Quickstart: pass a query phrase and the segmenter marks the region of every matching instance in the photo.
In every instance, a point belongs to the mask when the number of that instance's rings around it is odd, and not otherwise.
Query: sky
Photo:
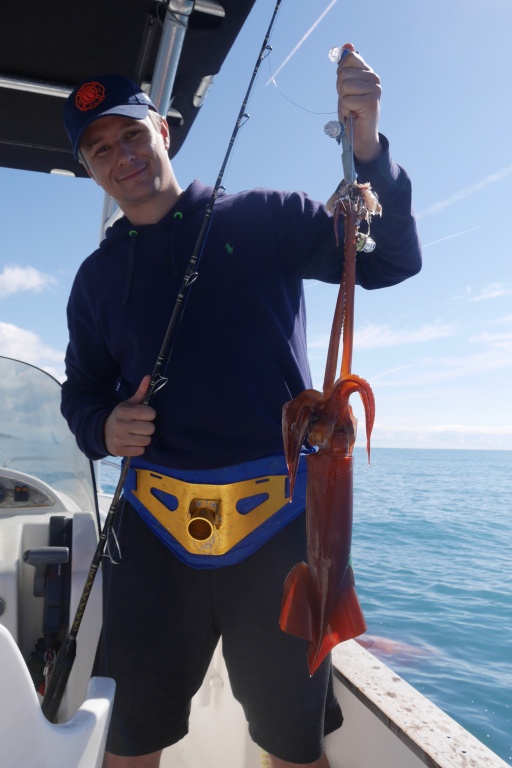
[[[407,170],[413,182],[413,199],[425,260],[420,274],[395,287],[372,291],[357,288],[353,371],[370,382],[376,398],[376,420],[372,440],[373,447],[417,448],[512,449],[512,248],[506,227],[512,182],[510,31],[512,27],[512,0],[398,0],[349,3],[344,0],[284,0],[270,42],[273,50],[262,64],[247,111],[251,116],[240,132],[223,181],[228,193],[259,186],[308,192],[314,199],[327,200],[342,177],[340,148],[324,135],[323,126],[336,112],[335,69],[326,55],[330,47],[350,41],[382,79],[381,131],[389,138],[393,159]],[[63,380],[67,333],[65,309],[74,276],[82,260],[98,246],[103,195],[93,181],[0,168],[0,354],[31,362]],[[182,187],[197,177],[209,185],[215,182],[274,8],[275,0],[259,0],[216,80],[182,150],[172,162]],[[315,388],[321,389],[336,288],[311,281],[306,285],[309,353]],[[363,412],[356,394],[351,400],[360,422],[359,445],[364,445]]]

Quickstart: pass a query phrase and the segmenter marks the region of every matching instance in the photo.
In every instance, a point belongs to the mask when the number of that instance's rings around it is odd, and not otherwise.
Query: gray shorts
[[[322,755],[324,736],[342,725],[341,710],[333,694],[330,658],[326,659],[312,678],[308,672],[305,642],[281,631],[278,624],[285,577],[296,563],[306,559],[305,522],[303,513],[251,556],[237,565],[211,569],[195,569],[181,563],[156,537],[127,503],[118,515],[118,534],[122,555],[121,564],[113,565],[105,558],[103,565],[104,601],[104,625],[95,673],[115,678],[116,692],[107,750],[124,757],[146,754],[166,748],[187,734],[191,699],[200,687],[220,636],[233,694],[244,709],[252,739],[263,749],[287,762],[311,763]]]

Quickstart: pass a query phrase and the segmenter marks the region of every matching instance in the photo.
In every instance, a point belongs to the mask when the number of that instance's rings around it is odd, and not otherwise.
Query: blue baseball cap
[[[64,107],[64,120],[67,133],[73,148],[74,157],[78,158],[79,145],[84,131],[91,123],[100,118],[112,115],[116,115],[138,119],[144,119],[147,115],[149,110],[158,111],[149,97],[134,81],[120,74],[107,74],[87,78],[77,86],[66,100]]]

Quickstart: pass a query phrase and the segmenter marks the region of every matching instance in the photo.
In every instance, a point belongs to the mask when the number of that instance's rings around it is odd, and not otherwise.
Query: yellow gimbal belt
[[[288,475],[267,476],[219,485],[190,483],[150,470],[137,468],[136,473],[136,487],[131,493],[189,553],[202,555],[221,555],[227,552],[288,503],[291,499],[286,495]]]

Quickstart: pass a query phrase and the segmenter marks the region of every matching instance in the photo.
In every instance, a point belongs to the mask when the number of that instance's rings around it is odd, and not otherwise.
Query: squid
[[[307,660],[311,676],[336,644],[366,632],[366,623],[356,594],[351,558],[353,503],[353,450],[356,438],[357,421],[349,404],[350,395],[357,392],[360,396],[365,410],[367,455],[370,461],[370,439],[375,416],[374,395],[368,382],[351,372],[353,341],[356,253],[363,246],[367,236],[359,232],[360,221],[370,222],[371,215],[382,213],[378,201],[368,184],[342,182],[332,205],[337,243],[338,222],[341,214],[345,217],[344,268],[335,309],[329,345],[322,393],[312,389],[306,390],[283,407],[283,440],[292,496],[302,447],[305,440],[317,449],[307,456],[306,524],[307,534],[307,563],[298,563],[286,578],[280,616],[281,630],[307,641]],[[339,378],[335,380],[342,334],[342,360]]]

